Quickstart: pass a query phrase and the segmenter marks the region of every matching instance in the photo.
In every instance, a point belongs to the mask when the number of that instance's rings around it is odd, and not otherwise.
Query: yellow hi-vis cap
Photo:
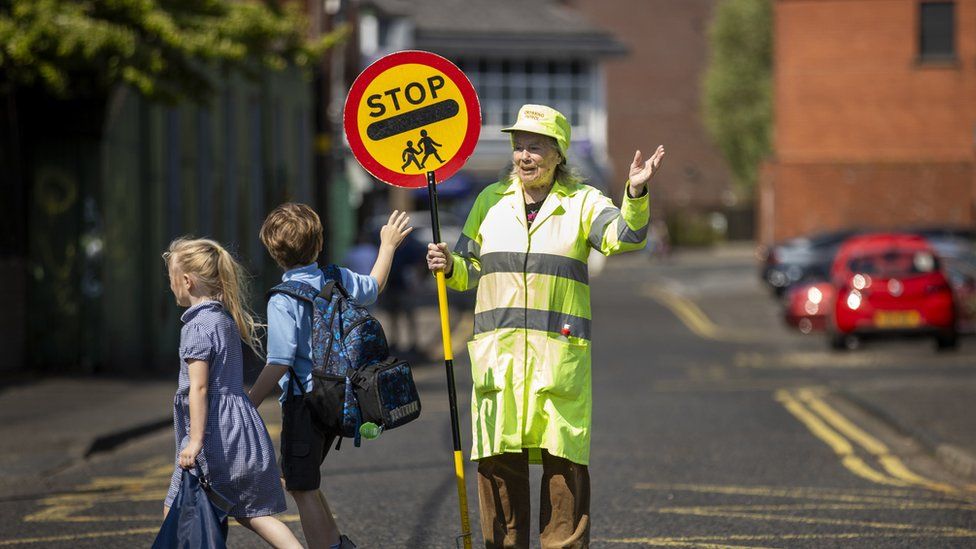
[[[542,105],[527,104],[520,107],[516,122],[513,126],[500,130],[504,132],[522,131],[544,135],[555,139],[562,157],[567,160],[571,136],[571,127],[564,115],[558,111],[550,107]]]

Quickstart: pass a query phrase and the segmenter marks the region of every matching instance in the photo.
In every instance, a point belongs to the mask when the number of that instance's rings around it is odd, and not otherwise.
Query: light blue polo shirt
[[[312,333],[311,305],[283,293],[276,293],[268,300],[267,309],[267,363],[293,367],[299,379],[304,380],[306,390],[312,390],[311,337]],[[355,273],[343,267],[339,267],[341,283],[352,299],[365,306],[375,302],[378,294],[378,283],[372,276]],[[282,277],[282,281],[297,281],[307,283],[320,291],[326,279],[316,263],[286,271]],[[284,400],[290,375],[287,371],[278,383],[282,389],[282,396],[280,400]],[[298,394],[300,389],[296,387],[293,391]]]

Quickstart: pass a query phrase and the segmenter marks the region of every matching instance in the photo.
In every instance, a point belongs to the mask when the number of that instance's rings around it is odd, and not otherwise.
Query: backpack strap
[[[330,302],[335,291],[338,291],[347,301],[351,299],[350,295],[346,289],[342,285],[339,281],[331,280],[327,280],[324,284],[321,291],[316,294],[319,298],[320,296]]]
[[[332,309],[326,324],[328,332],[328,344],[323,348],[331,349],[334,342],[334,334],[332,327],[335,317],[342,303],[337,303]],[[323,286],[321,291],[317,293],[317,298],[322,298],[329,302],[331,301],[333,293],[335,287],[342,288],[335,280],[327,279]],[[327,362],[324,366],[327,368],[331,366],[331,353],[329,353]]]
[[[321,269],[325,279],[322,290],[319,295],[330,301],[335,288],[337,288],[346,299],[351,299],[349,294],[342,284],[342,279],[341,272],[338,266],[334,264],[330,264]]]
[[[319,290],[307,283],[298,281],[286,281],[275,286],[268,291],[266,295],[268,301],[274,295],[280,293],[290,296],[309,305],[314,319],[314,306],[315,300],[320,294]],[[295,378],[295,372],[289,367],[290,374],[289,387],[286,389],[290,396],[292,392],[290,381]],[[304,383],[297,380],[303,395],[305,394]],[[330,348],[332,343],[331,339],[332,337],[330,329],[330,339],[329,344],[326,348]],[[333,319],[330,317],[328,325],[331,326]],[[326,285],[332,285],[331,280]]]
[[[266,294],[266,298],[269,299],[275,294],[282,293],[303,301],[310,303],[314,303],[314,299],[320,293],[313,286],[307,283],[299,281],[285,281],[271,288]]]
[[[338,265],[334,264],[329,264],[321,269],[324,276],[326,280],[333,280],[341,283],[341,273]]]
[[[289,377],[286,390],[287,394],[286,398],[290,398],[294,395],[293,384],[297,385],[298,388],[302,397],[306,396],[306,390],[303,381],[298,379],[295,370],[290,365],[288,369]]]
[[[314,306],[316,298],[323,298],[327,301],[331,301],[336,288],[346,300],[350,299],[348,293],[342,286],[340,280],[340,273],[336,265],[329,265],[323,271],[325,281],[321,291],[308,283],[297,281],[285,281],[271,288],[267,293],[268,300],[275,294],[281,293],[305,302],[311,306],[314,316]],[[332,311],[325,325],[331,327],[340,306],[336,306]],[[324,349],[331,349],[334,333],[329,329],[328,334],[329,340]]]

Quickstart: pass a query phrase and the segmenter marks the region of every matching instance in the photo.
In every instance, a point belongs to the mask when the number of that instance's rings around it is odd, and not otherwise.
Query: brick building
[[[941,1],[897,0],[775,0],[774,5],[774,120],[774,157],[765,165],[759,188],[759,237],[764,243],[818,230],[851,226],[890,227],[932,224],[973,225],[976,215],[976,0]]]
[[[668,147],[667,167],[651,190],[656,216],[686,210],[697,212],[720,211],[744,202],[734,195],[728,167],[702,127],[700,111],[701,81],[708,54],[707,31],[717,0],[552,0],[529,2],[516,0],[363,0],[360,28],[364,64],[397,49],[418,48],[445,55],[459,64],[478,89],[484,120],[480,144],[464,169],[482,183],[495,180],[510,156],[508,137],[497,130],[514,120],[518,107],[525,102],[544,102],[562,110],[573,123],[573,160],[594,183],[619,199],[635,147],[649,153],[661,142]]]
[[[596,24],[612,32],[628,48],[628,55],[608,59],[605,65],[608,144],[616,197],[622,189],[635,147],[647,152],[663,142],[667,149],[666,168],[652,187],[652,200],[659,213],[672,214],[679,210],[699,212],[726,210],[745,201],[735,195],[729,170],[717,147],[712,143],[703,126],[701,108],[701,82],[708,59],[708,30],[718,0],[564,0]]]
[[[573,128],[573,158],[597,177],[605,171],[607,151],[605,84],[603,65],[606,58],[623,54],[627,51],[611,34],[592,24],[577,12],[554,0],[527,3],[520,0],[365,0],[361,3],[360,42],[364,66],[382,56],[399,50],[416,49],[430,51],[449,58],[461,68],[477,89],[482,112],[482,129],[477,149],[465,166],[466,176],[484,184],[495,181],[511,157],[510,137],[499,130],[513,123],[522,103],[546,103],[565,113]]]

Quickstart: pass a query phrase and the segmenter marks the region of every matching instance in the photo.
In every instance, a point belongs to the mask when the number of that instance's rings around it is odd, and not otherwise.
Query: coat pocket
[[[554,337],[547,337],[545,344],[545,350],[541,359],[535,365],[536,393],[543,393],[562,398],[572,399],[578,397],[590,382],[590,347],[589,342],[577,343]]]
[[[484,394],[496,392],[504,389],[507,384],[506,379],[510,370],[513,358],[511,352],[500,352],[497,337],[493,334],[485,334],[484,336],[469,341],[467,345],[471,366],[473,384],[476,394]]]

